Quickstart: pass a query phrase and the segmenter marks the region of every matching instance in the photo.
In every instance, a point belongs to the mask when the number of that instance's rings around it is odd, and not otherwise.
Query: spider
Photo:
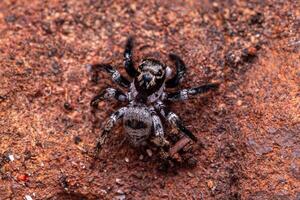
[[[111,130],[118,120],[123,119],[123,126],[127,134],[128,140],[131,145],[135,147],[145,146],[149,138],[153,138],[154,143],[162,147],[168,147],[170,143],[166,140],[161,119],[161,116],[174,127],[194,141],[197,141],[197,137],[188,129],[184,125],[178,116],[173,112],[168,109],[164,102],[169,102],[186,100],[195,95],[207,92],[218,88],[218,83],[211,83],[175,92],[166,92],[165,88],[173,88],[179,85],[184,77],[186,70],[185,64],[180,57],[174,54],[169,54],[170,61],[173,61],[176,67],[176,74],[171,76],[172,72],[171,68],[157,60],[150,58],[143,59],[138,68],[134,68],[134,63],[132,58],[133,38],[129,37],[126,43],[124,53],[124,62],[126,73],[134,80],[130,82],[109,64],[95,64],[89,65],[90,69],[97,73],[103,71],[111,75],[113,81],[122,87],[128,89],[128,93],[123,93],[121,90],[113,88],[107,88],[94,97],[89,104],[93,107],[97,107],[99,102],[104,99],[109,100],[113,99],[122,102],[127,102],[128,105],[119,109],[111,115],[105,123],[102,131],[100,135],[97,139],[95,150],[95,155],[97,155],[107,139]]]

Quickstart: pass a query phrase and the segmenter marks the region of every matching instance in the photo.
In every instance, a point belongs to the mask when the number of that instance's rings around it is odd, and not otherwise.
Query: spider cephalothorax
[[[162,87],[165,81],[166,77],[166,66],[159,62],[159,61],[152,59],[146,59],[142,61],[137,70],[137,75],[134,80],[134,85],[137,91],[142,97],[146,97],[152,94],[158,90]]]
[[[124,93],[120,90],[112,88],[108,88],[103,91],[92,99],[91,106],[97,106],[99,101],[103,99],[115,99],[124,102],[128,102],[127,106],[121,108],[111,115],[105,123],[101,134],[97,141],[96,149],[97,153],[106,140],[110,131],[116,122],[122,118],[124,128],[127,133],[127,137],[129,141],[134,147],[144,146],[151,137],[156,145],[164,146],[168,146],[168,142],[165,138],[162,122],[160,118],[162,117],[181,132],[195,141],[197,140],[196,136],[184,126],[179,117],[165,106],[164,101],[176,101],[185,100],[194,95],[207,92],[218,87],[218,84],[208,84],[197,87],[186,89],[176,92],[166,92],[165,89],[177,86],[183,78],[186,70],[184,62],[176,54],[170,54],[169,56],[176,66],[176,74],[171,78],[171,69],[155,59],[144,59],[136,70],[132,58],[132,49],[133,45],[131,37],[127,42],[125,47],[124,58],[125,69],[128,74],[134,81],[130,82],[115,69],[108,64],[94,64],[89,67],[96,72],[105,71],[112,75],[112,79],[121,86],[128,89],[128,92]]]

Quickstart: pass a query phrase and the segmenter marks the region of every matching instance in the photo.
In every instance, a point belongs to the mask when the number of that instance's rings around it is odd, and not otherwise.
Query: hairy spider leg
[[[169,112],[166,117],[167,121],[177,128],[178,130],[182,132],[194,141],[196,142],[197,141],[197,137],[189,130],[183,125],[183,123],[175,113],[171,112]]]
[[[90,106],[97,107],[99,102],[104,99],[109,100],[115,99],[115,100],[123,102],[128,101],[128,98],[126,94],[125,94],[120,90],[112,88],[107,88],[103,90],[98,94],[99,95],[94,96],[90,103]]]
[[[160,101],[157,101],[155,107],[168,122],[178,130],[182,132],[190,138],[195,141],[197,141],[197,137],[189,130],[183,125],[183,123],[176,114],[168,110],[164,104]]]
[[[105,122],[102,133],[101,134],[97,139],[97,141],[95,149],[95,155],[97,155],[102,147],[106,141],[109,133],[114,126],[118,120],[122,118],[127,109],[127,107],[122,107],[111,115],[107,121]]]
[[[164,132],[162,124],[160,119],[158,115],[156,114],[152,114],[152,119],[154,131],[155,136],[162,137],[164,136]]]
[[[153,142],[160,147],[169,147],[170,143],[165,139],[164,134],[163,126],[160,118],[154,108],[155,107],[151,107],[150,109],[152,120],[154,135],[155,136],[153,140],[151,141]]]
[[[180,91],[169,93],[167,93],[166,98],[166,100],[175,101],[181,101],[189,99],[192,96],[199,94],[205,93],[210,91],[211,90],[216,90],[219,86],[219,84],[217,83],[211,83],[203,85],[200,86],[187,89],[184,89]]]
[[[104,71],[106,72],[112,76],[112,80],[122,87],[129,88],[130,84],[130,82],[115,69],[110,65],[109,64],[105,64],[101,63],[103,64],[93,64],[88,66],[91,68],[91,71],[96,72]]]
[[[179,85],[179,84],[183,79],[186,72],[186,67],[182,59],[178,56],[174,54],[169,54],[169,58],[175,63],[176,69],[176,73],[172,78],[167,81],[166,82],[166,88],[173,88]]]
[[[124,63],[125,69],[129,76],[133,78],[138,74],[137,70],[134,68],[134,64],[132,58],[133,41],[133,38],[131,37],[129,37],[126,43],[124,53]]]

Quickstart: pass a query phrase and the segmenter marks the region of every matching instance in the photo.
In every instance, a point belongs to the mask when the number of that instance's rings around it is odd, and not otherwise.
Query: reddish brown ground
[[[118,198],[118,190],[124,191],[126,199],[178,199],[267,200],[271,199],[290,200],[300,200],[300,10],[299,1],[226,1],[165,1],[144,1],[136,2],[88,0],[81,1],[37,0],[1,0],[0,7],[0,150],[2,159],[8,154],[14,155],[15,161],[1,164],[0,199],[23,199],[26,194],[35,199],[107,199]],[[100,75],[99,84],[93,84],[89,79],[85,64],[97,62],[110,62],[123,72],[122,53],[125,40],[130,35],[136,36],[135,61],[149,54],[160,55],[162,61],[172,65],[166,56],[170,51],[180,55],[187,64],[188,72],[185,80],[180,88],[192,86],[212,81],[221,81],[222,85],[218,92],[172,105],[172,110],[178,113],[191,130],[199,137],[204,146],[194,152],[199,161],[195,169],[176,167],[167,173],[157,171],[159,164],[154,156],[146,161],[139,160],[139,154],[126,144],[120,146],[123,136],[121,127],[114,129],[112,138],[101,155],[102,159],[94,163],[88,152],[93,148],[102,120],[120,105],[112,102],[101,103],[96,122],[88,103],[93,95],[111,83],[107,75]],[[65,192],[59,182],[65,174],[69,190]],[[74,139],[77,135],[82,141],[75,145]],[[70,103],[71,111],[65,108],[64,103]],[[116,178],[121,179],[121,183],[116,183]],[[125,162],[125,156],[130,162]]]

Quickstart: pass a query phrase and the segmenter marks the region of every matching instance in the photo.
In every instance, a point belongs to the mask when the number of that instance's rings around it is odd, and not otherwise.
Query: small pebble
[[[120,195],[119,195],[114,198],[116,200],[125,200],[126,199],[126,195],[124,194]]]
[[[61,73],[61,67],[58,62],[54,61],[51,66],[52,66],[52,73],[55,75],[59,75],[57,74]]]
[[[254,47],[249,47],[247,50],[249,55],[254,56],[256,55],[257,51],[258,50]]]
[[[100,192],[104,194],[107,194],[107,191],[103,189],[100,189]]]
[[[6,23],[12,23],[16,21],[17,19],[18,18],[14,15],[8,15],[10,16],[6,16],[5,19]]]
[[[218,7],[220,5],[216,2],[212,2],[214,3],[212,4],[214,7]]]
[[[92,177],[88,179],[89,184],[90,183],[93,182],[94,178],[95,177]]]
[[[8,158],[11,160],[9,161],[14,161],[14,157],[11,153],[9,156],[8,154]]]
[[[190,172],[187,173],[189,177],[193,178],[195,176]]]
[[[124,184],[121,179],[117,178],[116,179],[116,183],[119,185],[123,185]]]
[[[139,158],[141,160],[143,160],[144,156],[142,155],[140,155]]]
[[[0,102],[6,100],[6,96],[4,96],[0,95]]]
[[[138,179],[143,179],[143,173],[141,172],[137,172],[133,174],[134,177]]]
[[[73,107],[69,104],[71,103],[65,102],[64,105],[64,109],[69,111],[73,110]]]
[[[129,162],[129,158],[127,157],[125,157],[125,162],[129,163],[127,162]]]
[[[243,100],[238,100],[236,104],[238,105],[236,106],[241,106],[243,102],[241,101]]]
[[[78,144],[82,141],[80,137],[79,136],[75,136],[74,139],[74,143],[77,144]]]
[[[226,105],[223,103],[222,103],[218,105],[218,109],[222,110],[226,108]]]
[[[277,129],[273,127],[269,127],[267,131],[269,132],[267,133],[273,134],[277,132]]]
[[[92,72],[92,65],[90,64],[86,64],[86,66],[85,66],[88,73]]]
[[[29,195],[25,195],[25,200],[33,200],[31,196]]]
[[[22,175],[17,176],[17,179],[20,181],[27,181],[28,179],[28,175],[24,174],[20,174]]]
[[[207,183],[208,188],[211,189],[213,188],[214,184],[212,180],[209,180]]]
[[[152,157],[153,154],[151,150],[149,149],[146,150],[146,151],[149,157]]]
[[[121,195],[124,194],[124,191],[120,189],[119,188],[116,192],[116,193]]]

